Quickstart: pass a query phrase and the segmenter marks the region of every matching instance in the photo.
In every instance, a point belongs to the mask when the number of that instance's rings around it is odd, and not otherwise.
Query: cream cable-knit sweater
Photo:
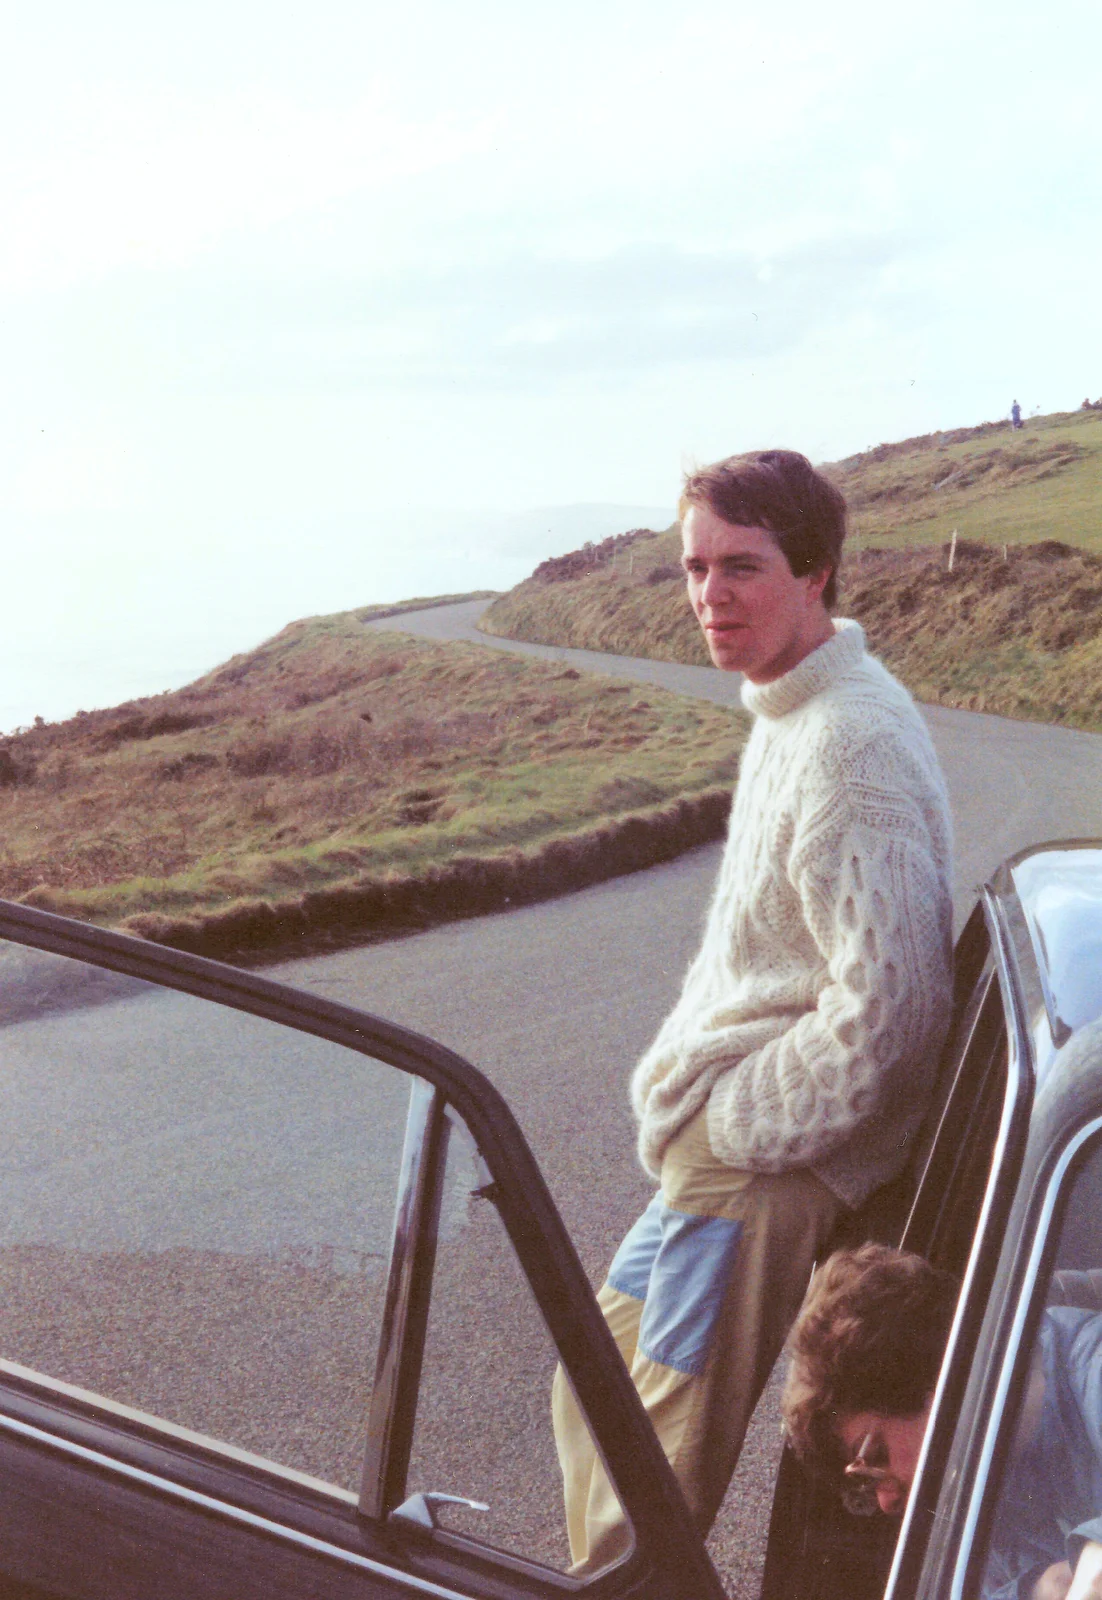
[[[846,1205],[855,1206],[897,1171],[924,1112],[951,1008],[951,827],[945,787],[927,730],[908,694],[866,650],[859,625],[839,620],[833,637],[781,678],[765,685],[743,684],[742,702],[757,718],[742,758],[724,856],[700,951],[687,973],[681,997],[632,1076],[632,1102],[640,1124],[639,1149],[644,1168],[657,1177],[667,1144],[706,1101],[710,1143],[717,1158],[733,1167],[768,1173],[809,1166]]]

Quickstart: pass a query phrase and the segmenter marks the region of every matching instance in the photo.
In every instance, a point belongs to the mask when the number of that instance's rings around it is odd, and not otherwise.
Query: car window
[[[494,1185],[463,1120],[426,1081],[331,1041],[204,999],[0,940],[0,1387],[29,1385],[115,1427],[117,1447],[151,1430],[181,1448],[210,1452],[282,1480],[303,1478],[376,1526],[389,1517],[388,1547],[416,1555],[429,1531],[417,1521],[416,1496],[426,1496],[441,1539],[461,1561],[473,1545],[481,1562],[495,1549],[512,1568],[570,1569],[550,1410],[555,1348],[497,1210]],[[412,1366],[412,1448],[394,1447],[385,1416],[410,1409],[411,1391],[394,1385],[395,1225],[418,1185],[419,1128],[444,1127],[438,1221],[422,1256],[429,1319],[423,1359]],[[434,1497],[451,1495],[487,1506],[479,1512]]]
[[[410,1491],[445,1491],[483,1504],[485,1511],[447,1503],[440,1507],[441,1525],[552,1569],[569,1569],[561,1478],[551,1426],[551,1388],[556,1362],[553,1344],[494,1204],[473,1141],[461,1121],[451,1119],[445,1183],[445,1221],[441,1226],[409,1479]],[[622,1555],[632,1548],[628,1533]]]
[[[0,1354],[5,1361],[355,1493],[359,1479],[410,1081],[406,1074],[326,1041],[202,1000],[9,946],[3,963],[6,1014],[0,1024]]]
[[[1096,1544],[1102,1560],[1102,1144],[1096,1139],[1081,1151],[1055,1201],[1056,1237],[1050,1244],[1051,1267],[1036,1292],[1042,1304],[1036,1333],[1018,1353],[1017,1370],[1024,1378],[1013,1416],[1008,1414],[1004,1427],[1005,1455],[991,1528],[983,1590],[984,1600],[1015,1600],[1048,1572],[1053,1583],[1062,1568],[1065,1579],[1076,1566],[1086,1543]]]
[[[984,1195],[1007,1087],[1008,1050],[1004,1014],[992,956],[988,955],[971,989],[957,1009],[941,1063],[937,1092],[918,1139],[923,1149],[917,1194],[901,1242],[903,1247],[926,1255],[939,1264],[960,1274],[964,1271]]]

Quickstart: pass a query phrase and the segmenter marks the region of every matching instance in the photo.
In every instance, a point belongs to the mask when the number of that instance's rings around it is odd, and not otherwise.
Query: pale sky
[[[1102,180],[1098,155],[1102,6],[1069,0],[1049,16],[1032,0],[926,0],[926,4],[565,0],[541,8],[489,0],[348,1],[42,4],[9,14],[0,69],[0,500],[8,581],[0,662],[0,729],[176,685],[303,614],[440,591],[512,585],[545,555],[601,532],[601,521],[544,509],[610,504],[605,532],[672,511],[683,465],[773,443],[828,460],[888,439],[1034,409],[1070,409],[1102,393]]]

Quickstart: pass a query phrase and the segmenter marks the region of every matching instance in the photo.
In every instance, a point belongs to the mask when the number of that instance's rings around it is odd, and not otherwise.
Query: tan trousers
[[[843,1204],[807,1169],[772,1176],[731,1169],[713,1157],[707,1135],[705,1108],[692,1119],[666,1150],[659,1193],[623,1241],[597,1299],[702,1534],[710,1528],[735,1468],[748,1422],[802,1301],[813,1267],[833,1232]],[[563,1476],[568,1533],[575,1572],[595,1571],[621,1557],[631,1547],[630,1531],[561,1368],[555,1375],[552,1398],[553,1427]]]

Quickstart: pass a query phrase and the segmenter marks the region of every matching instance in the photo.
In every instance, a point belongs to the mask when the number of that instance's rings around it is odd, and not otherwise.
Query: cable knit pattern
[[[908,694],[866,650],[859,625],[838,620],[834,637],[773,684],[743,686],[742,701],[757,718],[742,760],[726,848],[700,951],[689,969],[679,1001],[633,1074],[631,1099],[640,1124],[639,1149],[644,1168],[658,1177],[665,1146],[705,1101],[712,1152],[730,1166],[767,1173],[808,1166],[848,1205],[855,1206],[897,1171],[924,1111],[951,1007],[951,834],[947,796],[929,735]]]

